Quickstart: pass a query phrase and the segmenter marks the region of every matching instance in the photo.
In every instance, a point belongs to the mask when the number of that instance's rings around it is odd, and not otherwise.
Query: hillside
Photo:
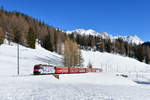
[[[79,100],[83,99],[98,100],[121,100],[119,99],[126,100],[149,100],[150,94],[149,96],[150,88],[144,85],[139,85],[134,82],[130,79],[118,76],[113,72],[117,70],[109,70],[110,74],[106,68],[115,69],[115,66],[118,65],[118,69],[123,71],[124,64],[120,65],[124,60],[131,63],[127,65],[129,67],[128,71],[132,71],[133,67],[138,65],[142,68],[136,71],[143,71],[148,70],[149,65],[144,64],[137,61],[133,59],[126,57],[122,57],[118,55],[88,51],[82,51],[85,67],[89,61],[93,64],[93,67],[101,67],[104,69],[104,73],[98,73],[76,74],[67,74],[61,75],[59,80],[50,75],[33,76],[32,73],[34,64],[38,64],[40,63],[45,64],[50,63],[59,66],[63,66],[62,61],[62,57],[56,53],[47,51],[48,50],[43,49],[40,45],[36,44],[36,49],[32,49],[20,46],[20,74],[21,75],[17,76],[17,65],[16,61],[17,57],[17,44],[13,43],[10,45],[7,44],[7,41],[4,42],[6,43],[0,46],[0,56],[1,54],[0,63],[1,68],[0,73],[0,79],[1,77],[0,84],[1,84],[0,89],[0,99],[3,100],[9,99],[16,100],[25,100],[29,99],[48,100]]]
[[[136,72],[134,71],[141,72],[149,72],[150,70],[150,65],[143,63],[140,62],[134,59],[127,57],[125,57],[118,55],[107,53],[106,52],[102,53],[97,51],[96,52],[92,51],[88,51],[82,50],[83,64],[83,66],[88,66],[89,62],[90,63],[96,68],[101,68],[105,71],[103,72]],[[20,55],[20,68],[21,74],[32,74],[34,64],[52,64],[58,66],[64,66],[63,63],[63,57],[54,52],[51,52],[43,48],[37,43],[36,44],[36,49],[31,49],[20,45],[19,47]],[[0,65],[2,66],[6,66],[8,67],[3,67],[3,71],[0,74],[2,74],[2,75],[6,73],[9,74],[14,75],[15,72],[16,74],[17,60],[17,44],[15,43],[11,43],[11,45],[8,45],[8,41],[6,40],[5,39],[5,43],[0,46],[0,54],[1,56],[0,61],[1,61]],[[11,69],[13,71],[9,72],[7,71],[7,69]],[[16,68],[12,68],[13,65]]]
[[[51,64],[59,66],[63,66],[62,61],[62,56],[58,55],[57,53],[53,53],[46,50],[40,46],[41,45],[36,44],[36,49],[32,49],[28,48],[25,47],[20,45],[19,47],[20,57],[19,56],[20,60],[20,74],[23,75],[29,75],[33,73],[33,66],[36,64]],[[17,69],[16,70],[17,66],[17,44],[15,43],[11,43],[11,45],[8,45],[8,41],[6,40],[5,39],[5,44],[1,45],[0,48],[0,57],[1,55],[0,60],[0,66],[6,66],[1,68],[2,69],[0,73],[0,75],[16,75]],[[10,72],[9,70],[10,68]]]
[[[131,58],[118,55],[119,54],[112,54],[105,52],[103,53],[99,52],[87,51],[83,51],[82,49],[82,52],[84,60],[84,65],[88,65],[90,61],[90,63],[94,66],[93,67],[99,68],[99,67],[103,69],[105,73],[106,72],[150,72],[150,65],[143,63]]]

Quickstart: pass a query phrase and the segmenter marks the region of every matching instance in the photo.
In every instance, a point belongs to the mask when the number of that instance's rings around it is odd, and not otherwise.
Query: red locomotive
[[[62,74],[77,73],[81,73],[96,72],[102,72],[102,69],[100,68],[80,68],[66,67],[58,67],[51,65],[46,65],[38,64],[40,65],[35,65],[34,68],[33,74],[36,75],[51,74],[55,74],[53,73],[58,74]]]
[[[50,74],[55,73],[55,67],[52,65],[46,65],[38,64],[40,65],[36,65],[35,64],[33,73],[34,75],[45,74]]]

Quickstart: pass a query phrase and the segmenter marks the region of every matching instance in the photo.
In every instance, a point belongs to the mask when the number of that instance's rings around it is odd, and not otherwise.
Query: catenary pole
[[[17,73],[19,76],[19,44],[18,42],[17,49]]]

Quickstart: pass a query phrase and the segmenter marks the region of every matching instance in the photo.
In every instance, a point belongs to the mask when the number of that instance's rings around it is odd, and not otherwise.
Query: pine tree
[[[128,42],[125,42],[125,46],[124,44],[125,48],[125,53],[127,57],[129,54],[129,46]]]
[[[19,44],[21,44],[21,35],[20,30],[19,32],[16,28],[14,31],[14,37],[13,41]]]
[[[46,49],[53,52],[53,46],[51,42],[51,36],[49,32],[48,35],[46,35],[44,39],[42,41],[42,46]]]
[[[76,40],[77,44],[79,44],[81,48],[81,41],[82,36],[79,34],[76,35]]]
[[[28,32],[27,39],[27,45],[32,48],[35,49],[36,37],[34,30],[32,27],[30,27]]]
[[[100,41],[100,52],[104,52],[105,50],[105,43],[104,39],[101,38]]]
[[[140,62],[143,62],[144,59],[143,48],[141,45],[137,47],[137,51],[136,51],[135,55]]]
[[[110,54],[111,50],[111,43],[110,39],[109,39],[105,41],[105,46],[106,52],[109,52]]]
[[[146,46],[145,49],[145,61],[148,65],[150,62],[150,47]]]

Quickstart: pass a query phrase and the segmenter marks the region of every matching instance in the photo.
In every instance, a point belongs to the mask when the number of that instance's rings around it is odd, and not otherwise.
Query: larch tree
[[[61,36],[62,34],[60,30],[57,30],[57,43],[56,41],[57,52],[58,54],[62,54],[62,41]]]
[[[79,48],[78,47],[77,43],[76,42],[71,40],[68,38],[65,40],[64,53],[64,65],[68,67],[74,67],[79,65],[80,67],[82,65],[82,61],[81,52]]]
[[[3,44],[4,38],[4,33],[2,28],[0,26],[0,44]]]
[[[69,39],[66,39],[64,45],[64,66],[69,67],[70,67],[71,64],[69,63],[71,62],[70,59],[71,59],[70,56],[71,54],[69,48]]]

